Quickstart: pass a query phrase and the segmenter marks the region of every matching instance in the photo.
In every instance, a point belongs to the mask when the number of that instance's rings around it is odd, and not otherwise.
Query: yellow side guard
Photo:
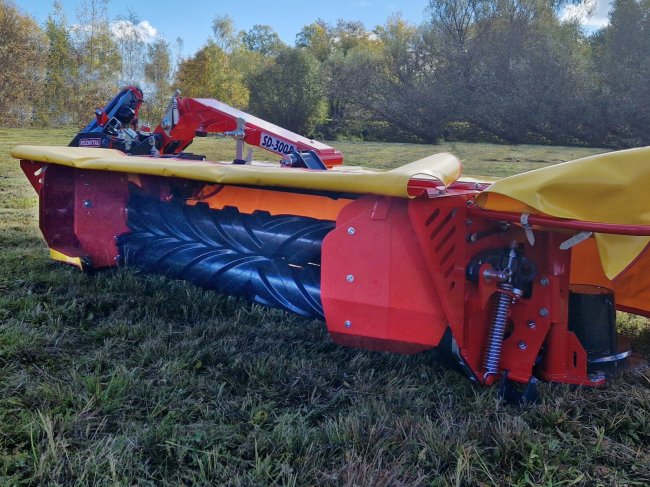
[[[74,257],[68,256],[60,252],[50,248],[50,256],[53,260],[73,265],[77,267],[83,271],[83,265],[82,261],[80,257]]]

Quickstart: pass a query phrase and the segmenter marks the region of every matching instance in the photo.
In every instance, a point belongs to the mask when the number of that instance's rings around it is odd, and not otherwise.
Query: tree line
[[[608,25],[588,33],[577,18],[562,19],[560,12],[569,0],[430,0],[421,22],[415,25],[395,14],[370,31],[361,22],[341,20],[333,23],[318,20],[301,28],[293,46],[286,45],[269,25],[256,25],[248,30],[238,30],[229,16],[216,16],[205,44],[192,56],[181,58],[182,40],[144,39],[136,28],[140,19],[133,11],[120,19],[108,19],[108,0],[85,0],[74,23],[67,20],[58,1],[42,26],[8,0],[0,0],[0,101],[1,125],[52,125],[81,124],[123,84],[136,83],[143,86],[147,102],[142,117],[155,123],[174,87],[187,96],[216,98],[294,131],[326,138],[355,138],[436,143],[442,140],[456,140],[628,147],[650,144],[650,0],[614,0]]]

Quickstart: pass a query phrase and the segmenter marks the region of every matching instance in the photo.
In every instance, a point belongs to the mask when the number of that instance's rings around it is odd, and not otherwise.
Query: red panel
[[[366,196],[350,204],[341,211],[335,230],[328,234],[323,243],[322,260],[321,295],[328,329],[337,343],[349,346],[407,353],[411,353],[436,347],[447,327],[447,322],[425,261],[408,217],[408,200]]]
[[[44,174],[39,201],[39,226],[49,247],[71,257],[82,257],[86,255],[74,233],[75,183],[75,170],[64,166],[50,165]]]
[[[115,266],[118,253],[116,245],[116,236],[129,231],[126,222],[126,204],[129,197],[127,175],[123,173],[77,170],[75,177],[74,231],[80,244],[95,268]]]
[[[49,247],[71,257],[82,257],[86,263],[96,268],[116,265],[117,250],[114,237],[129,230],[125,222],[125,209],[128,196],[128,188],[127,175],[120,173],[97,171],[83,171],[59,165],[49,165],[44,175],[39,204],[40,210],[40,227]]]
[[[29,181],[37,193],[40,193],[41,188],[43,184],[43,173],[47,167],[47,164],[41,162],[37,162],[26,160],[21,160],[20,163],[21,168]]]
[[[455,196],[429,200],[414,200],[409,202],[409,215],[436,290],[452,330],[459,331],[463,325],[464,317],[466,251],[467,244],[465,235],[467,198],[463,196]],[[462,348],[462,334],[458,334],[457,341]]]

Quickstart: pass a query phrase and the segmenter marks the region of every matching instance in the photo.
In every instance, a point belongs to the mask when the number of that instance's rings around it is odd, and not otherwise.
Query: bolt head
[[[348,234],[350,235],[354,235],[356,231],[354,227],[349,227],[347,230]]]
[[[519,341],[518,344],[518,348],[521,350],[525,350],[527,349],[527,345],[526,342],[522,341]]]
[[[346,320],[344,324],[346,328],[350,328],[352,325],[351,321],[350,320]]]
[[[351,275],[347,275],[346,280],[351,283],[352,282],[356,279],[355,278],[354,276],[350,274]]]
[[[92,208],[93,204],[91,200],[84,200],[83,205],[84,208]]]
[[[550,280],[546,277],[542,277],[540,280],[540,285],[543,286],[548,286],[550,282]]]
[[[549,314],[549,312],[547,308],[541,308],[539,311],[539,315],[542,317],[547,317]]]
[[[528,328],[533,329],[535,329],[536,328],[536,324],[534,320],[529,320],[527,323]]]

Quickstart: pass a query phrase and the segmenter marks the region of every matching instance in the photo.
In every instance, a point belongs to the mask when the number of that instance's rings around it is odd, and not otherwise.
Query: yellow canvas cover
[[[284,168],[276,164],[258,165],[238,165],[205,161],[182,160],[171,158],[159,158],[128,156],[117,150],[96,148],[21,145],[14,148],[10,154],[15,158],[63,165],[88,170],[102,170],[183,178],[227,185],[246,185],[290,188],[403,197],[408,197],[408,184],[411,179],[432,181],[446,188],[460,176],[462,167],[460,161],[452,154],[442,153],[433,155],[392,170],[379,170],[359,167],[341,166],[327,171],[289,168]]]
[[[536,170],[499,180],[477,197],[478,206],[491,210],[535,213],[576,220],[631,225],[650,225],[650,147],[601,154]],[[644,237],[595,234],[595,243],[591,240],[577,246],[573,249],[572,283],[592,283],[606,286],[616,290],[618,302],[628,307],[644,310],[650,309],[650,257],[646,251],[650,241],[650,237]]]

